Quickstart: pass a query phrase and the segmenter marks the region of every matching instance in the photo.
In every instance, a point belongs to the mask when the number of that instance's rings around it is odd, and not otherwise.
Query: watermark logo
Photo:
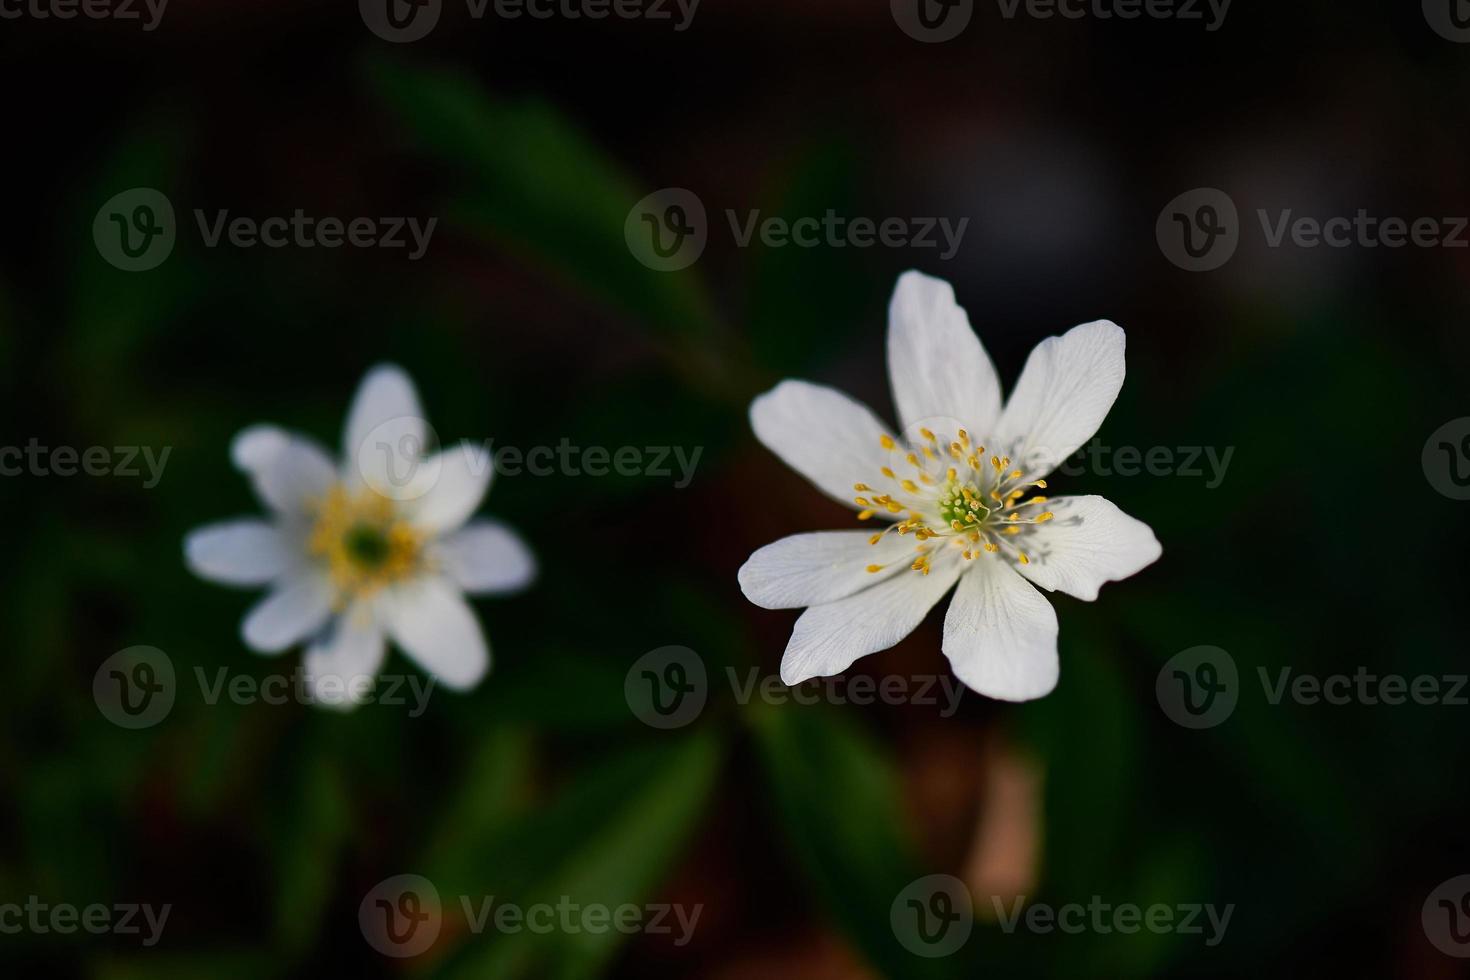
[[[130,272],[147,271],[155,268],[167,259],[174,248],[176,237],[175,213],[169,199],[157,189],[141,187],[129,189],[112,197],[99,210],[93,222],[93,238],[100,255],[114,267]]]
[[[1194,272],[1210,271],[1224,265],[1233,255],[1240,241],[1240,227],[1238,215],[1234,202],[1225,192],[1215,188],[1194,188],[1175,197],[1161,211],[1156,222],[1156,237],[1161,251],[1169,261],[1180,268]]]
[[[643,655],[630,668],[625,679],[625,698],[633,714],[652,728],[671,729],[682,727],[694,721],[702,711],[708,696],[707,672],[702,659],[691,649],[681,646],[665,646]]]
[[[1264,246],[1270,249],[1295,248],[1306,250],[1359,248],[1367,250],[1411,247],[1457,249],[1469,248],[1470,218],[1462,216],[1427,216],[1409,217],[1373,214],[1361,207],[1352,213],[1320,217],[1299,214],[1292,208],[1255,208],[1254,213]],[[1177,196],[1162,210],[1156,223],[1156,235],[1161,251],[1170,262],[1188,271],[1209,271],[1219,268],[1233,256],[1245,230],[1232,198],[1215,188],[1198,188]]]
[[[971,894],[967,886],[957,878],[944,874],[935,874],[916,880],[903,889],[894,900],[890,909],[890,924],[895,936],[904,947],[915,955],[927,958],[937,958],[953,954],[965,945],[973,929],[975,919]]]
[[[310,672],[300,663],[288,674],[272,674],[260,677],[220,667],[211,674],[198,665],[193,668],[193,680],[202,702],[211,707],[224,702],[241,706],[298,704],[308,706],[323,705],[340,708],[368,705],[405,709],[409,719],[423,716],[436,686],[436,678],[417,674],[397,674]],[[109,721],[128,730],[152,727],[165,719],[174,707],[180,688],[172,661],[163,651],[151,646],[134,646],[111,655],[94,674],[93,695],[99,711]]]
[[[1462,707],[1470,704],[1470,674],[1377,674],[1360,664],[1353,673],[1315,674],[1284,666],[1273,669],[1258,665],[1254,671],[1266,704],[1274,708],[1286,703],[1301,706],[1399,706],[1404,705]],[[1156,691],[1161,708],[1176,723],[1191,729],[1211,728],[1224,722],[1234,710],[1247,685],[1239,678],[1234,659],[1221,648],[1201,645],[1172,657],[1157,676]]]
[[[974,12],[974,0],[890,0],[891,13],[897,25],[911,38],[924,43],[940,43],[954,39],[968,27]]]
[[[701,903],[691,906],[664,903],[607,905],[602,903],[584,903],[567,894],[555,900],[522,905],[490,895],[460,895],[450,897],[465,930],[476,937],[488,931],[503,934],[604,935],[614,931],[626,935],[674,936],[673,945],[681,948],[690,942],[704,907]],[[431,948],[443,929],[444,905],[432,881],[417,874],[402,874],[385,879],[368,892],[359,907],[359,924],[364,937],[373,948],[388,957],[405,958],[419,955]]]
[[[442,0],[359,0],[359,10],[364,24],[379,38],[392,43],[410,43],[424,38],[436,27],[442,12]]]
[[[707,216],[702,202],[694,192],[684,188],[663,188],[641,199],[630,211],[625,222],[625,241],[631,253],[644,265],[657,271],[676,271],[692,265],[704,251],[708,237]]]
[[[1427,480],[1435,490],[1446,497],[1456,500],[1470,500],[1470,417],[1462,417],[1448,422],[1437,429],[1427,440],[1422,451],[1421,462]]]
[[[124,649],[108,657],[95,673],[93,683],[93,698],[100,712],[108,721],[125,729],[143,729],[158,724],[171,712],[176,696],[176,680],[172,662],[164,652],[154,647],[141,645]]]
[[[1470,42],[1470,3],[1465,0],[1422,0],[1422,10],[1427,23],[1440,36],[1453,42],[1462,43]]]
[[[1194,647],[1176,654],[1167,661],[1156,678],[1156,695],[1163,712],[1177,724],[1190,729],[1208,729],[1223,723],[1233,712],[1239,699],[1240,687],[1237,668],[1232,657],[1224,649],[1207,645]]]
[[[367,433],[353,453],[357,468],[366,486],[389,499],[402,502],[420,499],[437,485],[444,466],[443,454],[436,451],[440,444],[437,433],[427,420],[413,416],[399,416],[382,422]]]
[[[404,958],[420,955],[432,947],[442,929],[442,908],[438,890],[428,878],[414,874],[400,874],[384,880],[367,893],[359,907],[358,919],[363,936],[374,949],[386,956]]]
[[[1049,934],[1057,931],[1072,935],[1090,932],[1106,936],[1115,933],[1130,935],[1145,931],[1154,934],[1172,934],[1204,937],[1204,946],[1214,948],[1223,940],[1235,909],[1234,903],[1217,906],[1212,903],[1153,903],[1145,906],[1132,902],[1114,903],[1094,894],[1087,903],[1070,902],[1059,905],[1028,901],[1025,895],[1017,897],[1008,910],[999,896],[991,896],[991,904],[1003,932],[1009,935],[1020,929],[1035,934]]]
[[[743,706],[756,702],[771,705],[850,705],[862,707],[878,704],[937,708],[941,718],[953,717],[967,688],[950,674],[885,675],[845,674],[809,679],[791,687],[774,674],[764,674],[754,665],[740,672],[733,666],[724,667],[724,679],[736,704]],[[663,729],[682,727],[697,719],[708,699],[710,683],[706,666],[697,653],[685,647],[669,646],[651,652],[638,659],[625,677],[625,698],[633,714],[650,726]]]
[[[1447,955],[1459,958],[1470,958],[1470,874],[1454,877],[1442,883],[1429,894],[1422,908],[1421,921],[1426,936],[1434,946]]]

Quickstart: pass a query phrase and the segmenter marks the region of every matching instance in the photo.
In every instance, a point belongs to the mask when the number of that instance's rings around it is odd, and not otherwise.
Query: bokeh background
[[[642,21],[474,21],[452,3],[430,38],[397,46],[372,35],[349,3],[211,2],[171,5],[157,29],[81,19],[0,21],[7,199],[0,245],[0,427],[7,445],[172,447],[164,478],[3,478],[0,899],[174,904],[162,942],[152,950],[125,936],[0,935],[9,976],[755,977],[1236,976],[1248,971],[1432,978],[1465,973],[1426,939],[1420,906],[1438,883],[1467,871],[1466,707],[1268,704],[1255,673],[1464,673],[1466,507],[1432,490],[1419,463],[1429,433],[1470,411],[1465,249],[1266,248],[1253,211],[1445,217],[1470,214],[1465,117],[1470,48],[1436,35],[1417,6],[1236,3],[1217,32],[1197,22],[1006,19],[985,3],[958,40],[918,44],[880,3],[704,0],[688,30]],[[696,723],[668,733],[641,724],[622,696],[628,666],[654,647],[688,645],[711,669],[775,671],[795,615],[747,605],[734,575],[752,549],[787,534],[850,521],[753,440],[745,415],[751,397],[787,375],[838,385],[892,417],[882,351],[887,298],[898,273],[913,266],[951,280],[1009,387],[1037,340],[1101,316],[1128,329],[1128,382],[1099,436],[1110,445],[1235,447],[1226,479],[1083,474],[1056,490],[1102,493],[1154,526],[1162,561],[1089,604],[1057,596],[1063,675],[1053,696],[1018,707],[967,694],[954,718],[922,705],[739,705],[720,682]],[[192,579],[179,546],[190,526],[258,509],[226,451],[238,428],[270,419],[336,445],[349,398],[366,367],[390,359],[411,371],[440,436],[532,445],[703,447],[692,484],[652,477],[503,477],[486,507],[523,531],[543,564],[538,586],[521,596],[476,603],[496,654],[494,674],[471,695],[436,692],[423,718],[378,705],[345,716],[299,705],[208,705],[188,683],[165,722],[135,733],[112,726],[92,702],[92,677],[107,656],[136,643],[162,648],[186,679],[197,667],[265,678],[295,665],[246,652],[237,625],[253,598]],[[658,936],[471,936],[451,908],[432,952],[404,963],[379,957],[358,930],[357,905],[378,880],[404,871],[427,875],[445,895],[702,904],[689,945]],[[1050,902],[1235,903],[1227,936],[1007,934],[984,914],[962,951],[933,961],[909,953],[889,926],[890,903],[909,881],[943,871],[988,894]],[[424,259],[382,249],[205,249],[191,223],[194,207],[245,215],[438,216]],[[735,247],[723,209],[770,214],[970,218],[961,250]],[[1248,224],[1234,259],[1210,274],[1180,271],[1159,251],[1154,222],[1171,197],[1201,185],[1230,193]],[[104,200],[138,185],[163,190],[180,215],[179,246],[157,270],[125,274],[100,258],[90,228]],[[1245,682],[1238,709],[1216,729],[1187,731],[1159,710],[1154,679],[1170,656],[1203,643],[1229,650]],[[622,233],[634,201],[674,185],[695,191],[711,214],[709,248],[684,272],[657,273],[634,261]],[[937,611],[910,639],[853,667],[874,677],[946,674]]]

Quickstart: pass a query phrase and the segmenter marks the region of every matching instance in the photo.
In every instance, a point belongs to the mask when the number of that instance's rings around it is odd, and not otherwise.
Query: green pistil
[[[344,536],[345,551],[353,562],[363,568],[375,569],[383,565],[390,556],[390,545],[386,535],[381,528],[365,524],[356,524]]]
[[[948,481],[944,487],[939,499],[939,514],[945,525],[952,528],[955,521],[967,528],[979,526],[990,516],[990,509],[978,503],[980,495],[978,491],[970,487],[972,499],[977,501],[973,504],[967,500],[963,492],[964,486],[954,481]]]

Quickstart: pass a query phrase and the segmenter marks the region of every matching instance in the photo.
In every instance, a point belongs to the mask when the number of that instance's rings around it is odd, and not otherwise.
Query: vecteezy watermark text
[[[24,904],[16,902],[0,903],[0,934],[13,935],[22,933],[71,935],[80,930],[95,935],[142,936],[141,945],[150,948],[158,944],[173,904],[164,904],[158,907],[145,903],[93,903],[82,906],[69,903],[48,903],[36,895],[29,895]]]
[[[225,666],[210,672],[197,665],[192,672],[201,700],[210,707],[223,702],[239,705],[264,704],[274,706],[287,704],[322,705],[339,708],[370,704],[407,709],[408,718],[418,718],[424,713],[437,680],[416,674],[367,674],[313,673],[298,664],[290,674],[273,674],[262,677],[246,674],[233,674]],[[178,695],[177,677],[171,658],[154,646],[133,646],[113,654],[100,665],[93,678],[93,697],[100,713],[111,723],[127,729],[144,729],[162,722],[171,712]]]
[[[142,485],[146,489],[153,489],[160,480],[172,449],[166,445],[155,453],[154,447],[124,446],[109,447],[95,446],[81,448],[66,446],[51,447],[42,445],[37,437],[32,437],[25,446],[0,446],[0,477],[15,477],[25,475],[37,477],[69,477],[81,474],[94,477],[109,476],[136,478],[144,474],[138,465],[140,461],[147,473]]]
[[[1351,673],[1340,672],[1324,675],[1298,671],[1290,665],[1276,668],[1256,667],[1256,676],[1265,702],[1274,708],[1287,702],[1301,706],[1397,706],[1406,705],[1460,707],[1470,705],[1470,674],[1420,674],[1378,673],[1361,664]],[[1244,689],[1234,657],[1219,647],[1199,645],[1172,656],[1156,677],[1156,693],[1161,709],[1175,723],[1194,730],[1216,727],[1231,716]]]
[[[194,209],[193,214],[203,247],[214,249],[224,244],[236,248],[376,248],[405,250],[409,261],[417,261],[426,253],[438,219],[410,217],[355,217],[315,216],[298,207],[289,214],[260,218],[230,214],[230,209]],[[94,243],[104,260],[124,271],[148,271],[163,263],[173,251],[177,236],[177,223],[172,203],[161,191],[140,186],[117,194],[100,208],[93,222]]]
[[[466,11],[471,19],[478,21],[490,14],[501,20],[602,20],[609,19],[672,22],[674,32],[683,32],[690,26],[701,0],[465,0]],[[407,43],[423,39],[436,27],[444,9],[444,0],[359,0],[359,11],[364,24],[381,39],[395,43]]]
[[[970,218],[884,216],[880,217],[842,215],[830,208],[820,215],[777,216],[764,214],[760,209],[725,209],[724,214],[732,240],[737,248],[882,248],[938,249],[938,259],[949,260],[957,254]],[[640,263],[659,271],[674,271],[688,267],[700,257],[708,241],[709,223],[703,202],[693,191],[677,187],[660,189],[637,202],[626,217],[624,231],[628,250]]]
[[[458,907],[465,926],[470,933],[532,934],[601,935],[611,933],[673,936],[673,946],[682,947],[690,942],[703,910],[703,904],[688,906],[677,903],[620,904],[586,903],[564,894],[555,900],[530,903],[507,902],[492,895],[458,895]],[[443,904],[436,886],[425,876],[401,873],[376,884],[359,905],[359,924],[366,941],[381,954],[400,958],[420,955],[433,945],[443,926]]]
[[[724,673],[735,703],[747,705],[756,700],[766,704],[847,704],[862,706],[878,704],[938,707],[941,718],[955,714],[966,687],[951,675],[888,675],[877,677],[861,674],[813,678],[792,687],[753,666],[742,671],[726,666]],[[665,646],[644,654],[631,665],[625,677],[625,698],[633,714],[650,727],[669,729],[687,726],[701,715],[709,696],[709,675],[702,658],[694,650],[681,646]]]
[[[93,20],[141,21],[143,32],[152,32],[160,24],[169,0],[0,0],[0,20],[46,19],[69,20],[79,16]]]
[[[1235,908],[1233,902],[1218,909],[1213,903],[1152,903],[1145,906],[1130,902],[1112,903],[1095,894],[1084,904],[1075,902],[1056,905],[1036,902],[1028,903],[1025,896],[1015,898],[1008,909],[1000,897],[992,896],[991,901],[998,923],[1004,933],[1011,934],[1019,930],[1042,934],[1058,931],[1067,934],[1095,933],[1104,935],[1113,933],[1134,934],[1144,931],[1151,933],[1204,936],[1204,946],[1216,947],[1223,938]]]
[[[1069,477],[1088,475],[1129,477],[1144,475],[1156,477],[1206,478],[1205,489],[1216,489],[1221,485],[1235,450],[1234,445],[1221,448],[1210,446],[1156,446],[1145,449],[1133,446],[1110,447],[1096,437],[1056,467],[1056,473]]]
[[[1360,207],[1351,215],[1303,215],[1290,208],[1275,209],[1257,208],[1254,213],[1263,243],[1269,248],[1396,249],[1405,247],[1458,249],[1470,247],[1470,218],[1463,216],[1426,216],[1408,217],[1374,214]],[[1204,187],[1184,192],[1167,203],[1156,220],[1156,237],[1161,251],[1170,262],[1188,271],[1209,271],[1223,266],[1237,250],[1248,224],[1241,220],[1234,201],[1220,189]]]
[[[545,445],[523,448],[512,446],[495,447],[493,439],[486,440],[484,446],[492,461],[496,474],[513,477],[523,474],[532,476],[603,477],[613,474],[624,477],[645,477],[664,479],[677,475],[672,486],[683,490],[691,482],[704,447],[660,446],[626,446],[614,447],[574,445],[569,438],[563,436],[555,446]]]
[[[1000,16],[1009,21],[1022,16],[1038,20],[1062,19],[1069,20],[1170,20],[1184,22],[1203,22],[1206,33],[1217,31],[1223,24],[1232,0],[995,0]],[[954,39],[966,30],[974,14],[975,0],[890,0],[891,13],[897,25],[913,39],[926,43],[938,43]]]

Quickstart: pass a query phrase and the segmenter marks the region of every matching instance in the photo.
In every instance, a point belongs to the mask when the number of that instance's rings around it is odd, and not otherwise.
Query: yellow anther
[[[990,553],[994,553],[999,550],[999,546],[995,544],[990,542],[986,542],[984,547],[986,551]]]
[[[868,500],[862,496],[854,497],[854,502],[863,507],[867,507],[871,505]]]
[[[909,464],[915,467],[919,467],[919,463],[917,455],[911,452],[906,455],[906,459]]]
[[[974,455],[970,455],[967,459],[967,463],[971,469],[979,470],[980,466],[979,459]]]
[[[868,492],[872,490],[872,488],[864,483],[856,483],[853,488],[856,492]]]
[[[1002,464],[999,457],[992,455],[990,460],[991,464],[998,474],[1002,469]]]
[[[960,427],[958,434],[960,441],[964,446],[968,447],[970,443],[970,438],[966,430]]]
[[[950,446],[950,450],[952,454],[958,457],[964,455],[964,448],[957,442],[951,442]]]
[[[912,480],[904,479],[900,483],[904,490],[912,494],[918,492],[919,488]]]
[[[887,450],[891,450],[895,448],[896,444],[892,438],[886,434],[882,434],[880,437],[880,443],[882,447]]]
[[[951,522],[951,527],[956,531],[963,531],[964,528],[961,522],[957,519]]]
[[[1006,479],[1011,480],[1020,478],[1023,475],[1021,470],[1012,470],[1008,475]]]
[[[1004,528],[1003,534],[1004,533],[1008,535],[1017,535],[1023,529],[1019,526],[1014,525]]]
[[[891,479],[896,478],[894,472],[889,468],[885,466],[880,469],[880,472],[886,477]]]
[[[1018,553],[1020,563],[1024,565],[1029,563],[1029,559],[1027,555],[1023,552]]]
[[[935,433],[924,427],[920,427],[919,430],[924,439],[930,442],[934,442],[936,439]]]
[[[954,482],[957,478],[957,469],[951,466],[947,471],[947,479]]]
[[[1036,522],[1039,523],[1052,519],[1054,515],[1052,512],[1044,512],[1036,517]]]
[[[1045,479],[1036,481],[1031,485],[1044,489],[1047,488],[1047,483]]]
[[[870,546],[874,546],[877,545],[883,536],[884,532],[880,532],[870,537],[869,542]]]
[[[875,511],[872,509],[864,509],[857,514],[857,520],[864,521],[871,519],[874,515]]]
[[[868,573],[876,573],[880,571],[884,566],[875,564],[871,564],[865,567]]]

